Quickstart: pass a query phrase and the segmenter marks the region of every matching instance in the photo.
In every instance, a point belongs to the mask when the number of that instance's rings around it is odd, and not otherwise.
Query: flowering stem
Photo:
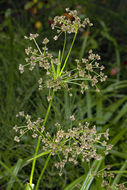
[[[65,33],[64,44],[62,52],[61,60],[61,64],[63,59],[63,58],[65,50],[66,42],[66,35],[67,37],[66,33],[65,31]]]
[[[89,172],[88,173],[82,185],[81,190],[89,190],[89,188],[91,185],[93,181],[96,174],[97,174],[98,170],[99,169],[102,162],[104,158],[102,156],[101,160],[94,160],[94,161]]]
[[[61,75],[65,67],[68,60],[70,54],[75,41],[77,35],[78,29],[75,33],[72,43],[70,49],[66,58],[63,66],[61,70],[60,75]]]
[[[37,182],[36,189],[34,190],[38,190],[40,181],[47,166],[51,156],[51,152],[48,157],[42,170]]]
[[[47,112],[44,119],[43,125],[44,127],[47,121],[47,120],[49,114],[53,99],[54,95],[54,90],[52,93],[52,97],[49,104],[47,111]],[[31,190],[33,178],[34,171],[35,169],[36,159],[34,159],[32,165],[31,173],[30,178],[30,186],[29,190]],[[41,140],[39,137],[38,140],[35,152],[34,157],[36,157],[38,152]]]
[[[48,154],[52,151],[49,150],[44,152],[43,152],[37,155],[36,157],[28,159],[27,162],[33,161],[33,160],[43,156]]]
[[[37,48],[41,55],[42,55],[42,53],[34,37],[33,41],[34,39],[35,44],[37,47]]]

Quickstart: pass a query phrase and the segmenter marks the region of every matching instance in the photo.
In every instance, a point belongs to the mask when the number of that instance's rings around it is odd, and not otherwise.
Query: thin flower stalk
[[[51,107],[54,95],[54,91],[52,94],[52,97],[49,104],[45,118],[43,124],[44,127],[47,121],[48,117]],[[30,184],[29,182],[31,188],[32,185],[34,172],[35,169],[36,159],[34,159],[32,165],[32,167],[30,177]],[[38,140],[35,152],[34,157],[36,157],[38,152],[41,140],[39,137]]]
[[[35,190],[38,190],[40,182],[44,173],[49,161],[51,157],[51,153],[50,153],[46,161],[44,166],[38,179],[37,184]]]

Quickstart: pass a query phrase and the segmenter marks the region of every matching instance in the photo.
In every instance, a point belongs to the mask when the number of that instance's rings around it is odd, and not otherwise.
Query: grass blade
[[[119,181],[122,175],[122,174],[123,173],[118,173],[116,177],[114,179],[112,185],[112,189],[114,185],[119,183]],[[120,169],[120,172],[121,172],[127,168],[127,160],[126,160]]]
[[[102,98],[101,94],[97,93],[96,100],[96,114],[97,120],[97,124],[102,124],[103,123],[103,119],[102,121],[103,118],[102,113],[102,106],[103,106],[102,102]]]
[[[17,184],[18,182],[20,186],[23,187],[22,183],[21,182],[15,174],[14,176],[14,174],[10,168],[8,168],[0,159],[0,165],[2,165],[8,172],[15,180],[16,182],[17,180]]]
[[[76,185],[82,182],[86,176],[87,175],[83,175],[81,176],[77,179],[75,180],[64,189],[65,190],[72,190],[75,186]]]
[[[47,152],[43,152],[32,158],[26,161],[29,162],[42,156],[46,155],[50,153],[50,151],[45,151]]]
[[[17,176],[19,170],[23,161],[22,159],[19,159],[16,165],[13,170],[14,177],[15,176]],[[14,182],[15,182],[13,177],[13,175],[8,183],[7,190],[11,190]]]
[[[125,104],[124,105],[121,110],[120,110],[118,115],[117,115],[113,121],[114,125],[115,124],[119,121],[122,116],[126,114],[127,110],[127,103]]]

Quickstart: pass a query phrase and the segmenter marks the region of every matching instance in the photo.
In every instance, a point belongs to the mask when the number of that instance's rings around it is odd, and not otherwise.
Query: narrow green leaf
[[[46,155],[50,153],[50,151],[45,151],[47,152],[43,152],[32,158],[26,161],[29,162],[42,156]]]
[[[55,77],[56,77],[56,73],[55,68],[53,63],[51,62],[53,72]]]
[[[105,111],[106,111],[106,112],[103,117],[104,121],[108,121],[112,116],[115,111],[118,110],[119,106],[121,106],[124,102],[125,101],[127,100],[127,97],[125,97],[123,98],[119,100],[118,100],[107,107]]]
[[[75,185],[79,184],[83,181],[86,176],[87,175],[82,175],[82,176],[75,180],[64,189],[65,190],[72,190],[75,186]]]
[[[19,159],[13,170],[13,173],[16,177],[23,161],[22,159]],[[15,181],[13,177],[13,175],[8,183],[7,190],[11,190],[13,186],[13,184]]]
[[[102,114],[103,116],[102,109],[102,95],[99,93],[97,93],[96,98],[96,112],[97,124],[102,124],[103,122],[103,117]]]
[[[115,90],[127,87],[127,80],[123,80],[125,81],[120,81],[116,83],[116,82],[108,86],[106,89],[100,91],[103,92],[105,95],[105,93],[112,92],[113,91],[114,93],[114,89]]]
[[[80,58],[79,56],[80,60],[83,58],[86,47],[88,39],[88,35],[89,31],[87,31],[85,36],[84,37],[84,38],[81,49],[80,54]]]
[[[70,122],[69,123],[69,118],[71,115],[71,107],[69,103],[71,103],[69,101],[68,92],[66,91],[64,91],[64,99],[65,105],[64,103],[65,117],[68,125]]]
[[[118,142],[126,132],[127,131],[127,127],[125,128],[124,128],[119,132],[121,133],[117,133],[119,134],[115,136],[111,142],[111,144],[116,145]]]
[[[59,59],[59,64],[57,66],[57,76],[58,76],[60,72],[61,62],[61,51],[59,49],[58,61]]]
[[[86,102],[87,106],[86,104],[87,108],[87,111],[88,119],[92,119],[92,103],[91,94],[89,90],[87,90],[86,93]]]
[[[119,173],[117,174],[113,181],[112,186],[112,187],[116,184],[118,184],[121,177],[123,173],[123,172],[123,169],[124,171],[127,167],[127,160],[126,160],[120,169],[120,171],[118,172],[122,172],[122,173]]]
[[[21,187],[23,186],[21,182],[18,178],[19,177],[15,176],[11,169],[9,168],[0,160],[0,165],[2,165],[8,172],[15,180],[16,181],[18,182]]]
[[[127,154],[122,152],[119,152],[115,150],[110,150],[109,153],[115,156],[125,159],[127,159]]]
[[[118,170],[120,171],[116,170],[110,170],[109,173],[110,173],[120,174],[127,173],[127,170],[120,170],[122,171]]]
[[[117,113],[117,115],[112,122],[115,124],[119,121],[121,117],[125,115],[127,112],[127,103],[125,103],[121,110],[120,110],[118,115]]]

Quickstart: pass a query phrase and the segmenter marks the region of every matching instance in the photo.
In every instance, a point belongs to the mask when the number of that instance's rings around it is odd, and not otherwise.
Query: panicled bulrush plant
[[[68,8],[65,10],[70,17],[65,16],[56,16],[53,21],[53,24],[51,25],[52,29],[56,29],[57,35],[53,37],[55,41],[59,39],[63,32],[64,36],[63,51],[59,50],[58,57],[54,57],[48,49],[47,45],[49,42],[49,38],[44,38],[42,42],[42,49],[38,44],[36,40],[39,34],[30,34],[29,37],[25,36],[25,39],[30,40],[34,42],[36,47],[29,47],[25,50],[26,56],[26,65],[19,65],[19,69],[22,74],[26,66],[29,66],[29,70],[32,71],[36,67],[38,67],[44,71],[45,71],[45,77],[41,76],[38,80],[38,84],[39,90],[44,90],[44,88],[47,88],[49,92],[47,95],[47,99],[49,103],[45,117],[42,119],[38,118],[36,121],[32,121],[30,116],[23,113],[25,112],[19,112],[16,117],[23,117],[25,122],[26,122],[25,126],[14,126],[14,130],[19,134],[13,139],[17,142],[19,142],[22,136],[29,132],[33,138],[38,138],[38,142],[36,148],[32,166],[29,185],[28,189],[32,189],[33,180],[33,176],[35,168],[36,159],[39,157],[38,152],[40,146],[46,154],[50,154],[49,155],[43,169],[37,182],[36,189],[37,190],[39,186],[40,181],[45,169],[51,156],[58,156],[59,161],[53,164],[60,170],[59,175],[62,175],[62,170],[67,162],[71,162],[78,165],[79,160],[88,162],[92,159],[100,160],[101,156],[98,152],[96,146],[99,144],[105,147],[105,154],[108,154],[108,152],[113,146],[107,143],[109,137],[108,130],[104,133],[98,133],[96,130],[96,126],[90,127],[88,123],[83,124],[79,123],[79,125],[75,126],[72,125],[68,130],[64,130],[64,128],[58,123],[54,126],[58,129],[56,133],[52,135],[48,132],[46,128],[46,124],[53,100],[55,92],[64,88],[69,91],[69,95],[72,96],[73,94],[73,85],[78,85],[82,94],[90,87],[95,87],[96,91],[99,91],[97,84],[106,80],[106,77],[103,72],[104,66],[99,63],[100,59],[100,55],[96,54],[91,50],[89,50],[87,58],[75,59],[73,64],[70,65],[68,61],[70,55],[78,32],[81,28],[84,29],[88,26],[92,26],[93,25],[87,17],[82,21],[78,15],[76,10],[72,11]],[[67,38],[67,34],[68,35],[72,33],[74,36],[70,48],[67,54],[65,54]],[[72,123],[75,122],[75,118],[73,114],[70,118]],[[70,70],[66,70],[66,66],[68,62]]]

